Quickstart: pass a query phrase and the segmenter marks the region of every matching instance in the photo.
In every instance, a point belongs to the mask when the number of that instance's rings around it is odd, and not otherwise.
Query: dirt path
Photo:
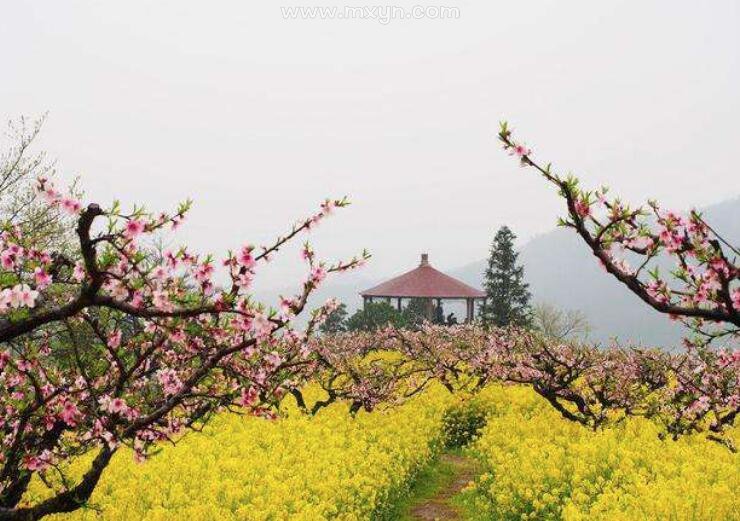
[[[409,519],[424,521],[438,521],[459,520],[463,519],[459,510],[453,504],[451,500],[457,494],[480,473],[480,467],[478,462],[472,458],[468,457],[450,454],[443,454],[440,458],[440,465],[448,466],[451,477],[429,497],[421,499],[411,507]]]

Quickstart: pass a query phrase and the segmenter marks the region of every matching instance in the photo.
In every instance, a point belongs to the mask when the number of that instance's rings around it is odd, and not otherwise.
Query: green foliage
[[[446,448],[457,448],[465,446],[476,438],[479,433],[487,423],[487,411],[481,402],[472,398],[471,400],[463,400],[447,409],[443,417],[443,437]]]
[[[513,246],[516,236],[507,226],[503,226],[497,231],[492,244],[487,268],[484,275],[485,279],[484,285],[487,296],[487,303],[481,307],[480,317],[484,325],[492,325],[502,327],[510,325],[523,326],[529,325],[531,312],[529,303],[531,296],[527,284],[524,280],[524,268],[517,264],[518,255]]]
[[[405,322],[405,327],[409,329],[418,329],[426,319],[425,312],[425,308],[427,304],[425,300],[420,298],[412,298],[405,307],[402,312],[403,318]]]
[[[375,303],[368,303],[364,307],[353,314],[346,322],[346,327],[347,331],[374,331],[390,325],[401,328],[406,327],[407,321],[405,315],[386,302],[379,302]]]
[[[347,325],[346,323],[348,314],[346,306],[344,303],[340,303],[338,307],[331,313],[329,315],[324,323],[323,322],[319,328],[321,333],[328,334],[338,333],[347,331]]]
[[[344,331],[374,331],[390,325],[396,327],[406,329],[419,329],[426,319],[426,310],[427,302],[420,298],[414,298],[409,301],[400,313],[397,308],[385,301],[369,303],[343,322]]]

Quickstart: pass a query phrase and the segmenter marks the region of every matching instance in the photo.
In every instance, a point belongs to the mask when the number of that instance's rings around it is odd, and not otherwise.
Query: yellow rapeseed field
[[[643,419],[631,419],[622,424],[595,433],[581,426],[564,420],[530,389],[492,387],[484,392],[483,398],[494,411],[473,450],[484,462],[489,472],[480,477],[471,494],[472,508],[484,519],[562,519],[568,521],[591,520],[684,520],[688,521],[740,519],[740,456],[700,435],[688,437],[677,441],[660,441],[658,425]]]
[[[335,404],[311,419],[287,405],[285,417],[272,421],[232,415],[220,415],[201,433],[188,435],[176,447],[167,447],[144,464],[136,464],[128,451],[118,454],[94,494],[91,508],[51,519],[111,521],[146,520],[350,520],[393,519],[393,506],[407,491],[414,477],[440,450],[443,413],[458,399],[439,387],[433,387],[402,406],[351,417],[345,404]],[[482,461],[485,471],[464,494],[469,513],[476,519],[599,520],[739,520],[740,456],[698,435],[675,442],[658,439],[659,428],[648,420],[634,419],[596,433],[566,421],[528,388],[491,386],[477,397],[490,412],[488,423],[469,450]],[[29,496],[44,496],[46,490],[36,481]]]
[[[189,434],[176,447],[169,447],[143,464],[135,463],[129,451],[118,453],[92,497],[92,508],[67,515],[51,516],[57,520],[158,521],[171,520],[199,521],[228,520],[359,520],[381,517],[407,488],[413,477],[434,455],[437,450],[443,412],[452,398],[440,387],[431,389],[415,400],[387,411],[361,412],[353,419],[344,404],[333,405],[312,418],[290,411],[286,417],[274,421],[231,415],[217,417],[203,433]],[[44,494],[43,487],[36,483],[31,494]]]

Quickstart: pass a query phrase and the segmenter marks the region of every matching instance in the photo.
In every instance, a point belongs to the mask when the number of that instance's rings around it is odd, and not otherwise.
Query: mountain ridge
[[[572,230],[561,228],[535,237],[525,243],[520,250],[520,259],[535,302],[547,302],[560,308],[581,310],[587,317],[593,329],[591,339],[601,342],[608,342],[615,338],[620,342],[655,345],[673,348],[678,346],[686,331],[682,326],[646,305],[614,277],[605,273],[584,243]],[[701,212],[712,227],[725,239],[732,244],[740,244],[740,196],[702,208]],[[467,264],[448,273],[472,285],[482,285],[482,274],[486,264],[484,259]]]

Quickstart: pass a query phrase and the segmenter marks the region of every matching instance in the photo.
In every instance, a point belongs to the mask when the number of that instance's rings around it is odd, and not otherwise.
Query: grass
[[[467,519],[471,516],[465,510],[464,503],[458,500],[459,491],[461,480],[465,481],[478,474],[478,466],[477,462],[465,454],[462,449],[451,449],[442,454],[423,470],[418,475],[408,494],[396,507],[392,518],[401,521],[415,521],[421,519]]]

